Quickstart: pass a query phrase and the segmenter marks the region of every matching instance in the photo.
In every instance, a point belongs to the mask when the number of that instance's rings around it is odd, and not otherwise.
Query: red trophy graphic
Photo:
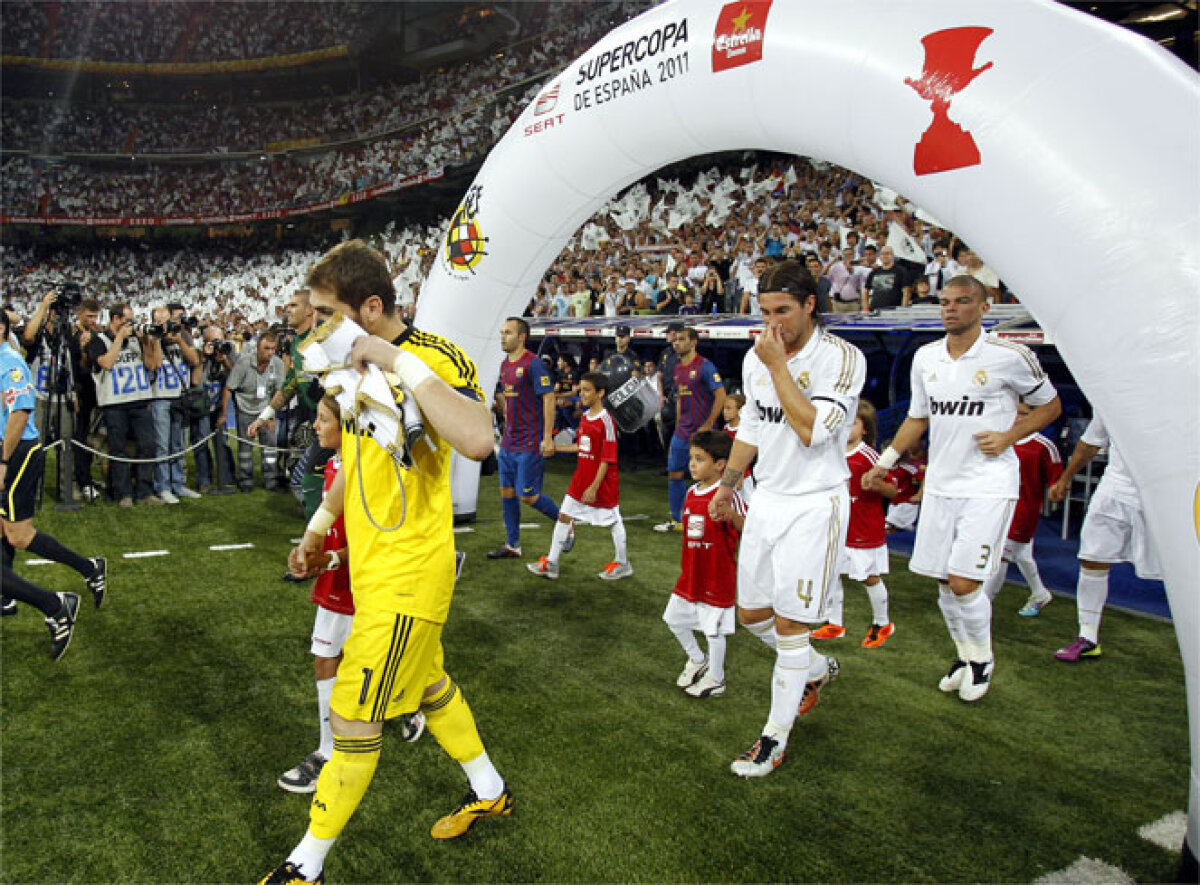
[[[934,119],[915,147],[914,170],[917,175],[932,174],[979,164],[982,158],[972,135],[948,118],[950,103],[953,96],[965,89],[977,76],[993,66],[990,61],[977,69],[973,67],[979,46],[994,30],[984,27],[961,27],[934,32],[923,37],[921,41],[925,48],[925,61],[921,79],[906,78],[904,82],[930,103]]]

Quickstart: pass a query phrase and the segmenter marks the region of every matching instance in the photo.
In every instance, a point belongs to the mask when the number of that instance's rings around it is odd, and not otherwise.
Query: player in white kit
[[[918,349],[911,368],[911,402],[909,415],[869,475],[883,476],[927,429],[930,436],[929,462],[923,489],[922,510],[909,570],[938,580],[940,607],[958,655],[938,687],[971,702],[987,693],[995,665],[991,639],[991,602],[980,585],[997,570],[1019,491],[1019,464],[1011,445],[1051,423],[1062,412],[1057,393],[1029,349],[983,332],[981,320],[989,308],[986,290],[974,277],[958,276],[945,285],[939,298],[946,337]],[[1018,417],[1017,404],[1022,397],[1032,408],[1028,414]]]
[[[1103,448],[1108,447],[1108,465],[1088,505],[1081,532],[1079,553],[1080,571],[1077,586],[1077,602],[1079,635],[1073,642],[1057,651],[1055,657],[1059,660],[1071,663],[1100,656],[1099,629],[1102,612],[1108,593],[1108,576],[1111,563],[1126,561],[1133,564],[1136,573],[1140,578],[1161,580],[1162,576],[1148,534],[1140,496],[1120,452],[1112,442],[1100,418],[1095,417],[1082,435],[1062,475],[1049,490],[1053,501],[1064,501],[1074,475]]]
[[[794,721],[816,703],[819,690],[837,674],[837,661],[811,650],[809,625],[825,621],[826,598],[837,580],[840,553],[845,541],[849,507],[845,446],[865,377],[866,360],[857,348],[823,330],[816,308],[815,281],[801,263],[787,260],[769,269],[760,280],[759,302],[766,327],[744,359],[742,377],[746,399],[738,434],[710,509],[715,519],[722,504],[728,502],[755,454],[756,491],[744,527],[738,561],[737,587],[738,617],[743,625],[776,651],[769,716],[758,740],[732,763],[733,772],[743,777],[764,776],[781,764]]]

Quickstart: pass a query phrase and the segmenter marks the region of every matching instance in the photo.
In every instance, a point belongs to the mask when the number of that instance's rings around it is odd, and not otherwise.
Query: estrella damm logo
[[[478,219],[481,191],[481,186],[473,184],[452,217],[445,239],[445,259],[452,274],[457,275],[469,274],[473,276],[478,265],[487,254],[486,245],[489,239],[483,235]]]

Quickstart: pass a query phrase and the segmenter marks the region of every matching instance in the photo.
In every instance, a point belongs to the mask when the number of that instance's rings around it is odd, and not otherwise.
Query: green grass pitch
[[[728,762],[755,739],[768,711],[771,653],[743,630],[729,640],[727,696],[693,701],[673,685],[685,658],[660,618],[678,569],[679,538],[651,532],[666,507],[666,480],[654,470],[621,477],[627,522],[633,578],[608,584],[594,576],[612,555],[608,531],[583,528],[556,584],[529,576],[521,562],[484,560],[503,538],[495,476],[482,478],[478,522],[456,542],[469,555],[444,637],[448,669],[465,689],[488,749],[517,797],[513,817],[483,824],[458,842],[434,843],[428,829],[467,789],[459,770],[427,736],[414,746],[388,739],[375,781],[326,864],[329,882],[1026,882],[1087,856],[1121,867],[1139,882],[1172,880],[1179,857],[1139,838],[1136,829],[1186,805],[1187,725],[1181,660],[1171,625],[1114,612],[1105,614],[1103,659],[1071,667],[1052,660],[1052,651],[1075,634],[1074,602],[1060,599],[1035,620],[1017,617],[1024,591],[1009,587],[998,598],[994,623],[998,662],[994,690],[974,707],[937,692],[936,683],[953,656],[929,581],[912,576],[898,557],[888,581],[897,633],[881,650],[859,648],[870,614],[864,591],[847,586],[847,638],[818,646],[839,656],[843,673],[794,732],[786,763],[769,778],[747,782],[731,775]],[[281,792],[274,779],[317,745],[316,706],[308,639],[313,613],[306,589],[280,581],[290,543],[302,526],[291,496],[259,492],[125,512],[108,503],[65,515],[44,507],[37,524],[80,552],[110,556],[110,599],[95,611],[78,576],[59,565],[18,567],[42,586],[85,594],[74,642],[60,663],[50,663],[46,627],[31,608],[3,621],[0,684],[0,882],[251,883],[280,861],[305,830],[308,799]],[[541,516],[523,507],[525,561],[546,551],[551,529]],[[561,498],[573,464],[560,457],[549,469],[547,492]],[[123,559],[122,552],[168,548],[165,558]],[[246,543],[254,549],[211,552],[209,545]]]

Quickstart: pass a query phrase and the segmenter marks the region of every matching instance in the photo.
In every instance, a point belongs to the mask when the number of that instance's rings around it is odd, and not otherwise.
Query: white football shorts
[[[673,629],[689,629],[698,631],[708,636],[719,635],[730,635],[734,633],[736,621],[734,607],[721,608],[700,602],[692,602],[672,593],[662,616],[665,623]]]
[[[884,575],[888,573],[889,565],[888,549],[886,544],[873,548],[862,548],[844,547],[839,570],[841,574],[853,580],[861,582],[872,576]]]
[[[572,519],[587,524],[600,527],[612,526],[621,520],[619,507],[605,508],[600,508],[585,504],[568,495],[564,498],[559,511]]]
[[[847,529],[850,496],[845,486],[801,496],[778,495],[759,485],[745,522],[738,559],[738,606],[748,609],[772,609],[778,615],[803,623],[825,622],[826,598],[836,581]]]
[[[1110,494],[1100,487],[1090,500],[1081,531],[1078,559],[1102,563],[1130,562],[1139,578],[1161,580],[1162,576],[1155,552],[1150,543],[1143,510],[1134,504]]]
[[[1002,552],[1016,504],[1016,499],[992,498],[950,498],[926,493],[923,500],[910,567],[912,572],[944,581],[952,574],[982,583],[999,568]]]
[[[341,654],[353,622],[353,615],[338,613],[318,605],[312,634],[310,651],[315,657],[336,658]]]

